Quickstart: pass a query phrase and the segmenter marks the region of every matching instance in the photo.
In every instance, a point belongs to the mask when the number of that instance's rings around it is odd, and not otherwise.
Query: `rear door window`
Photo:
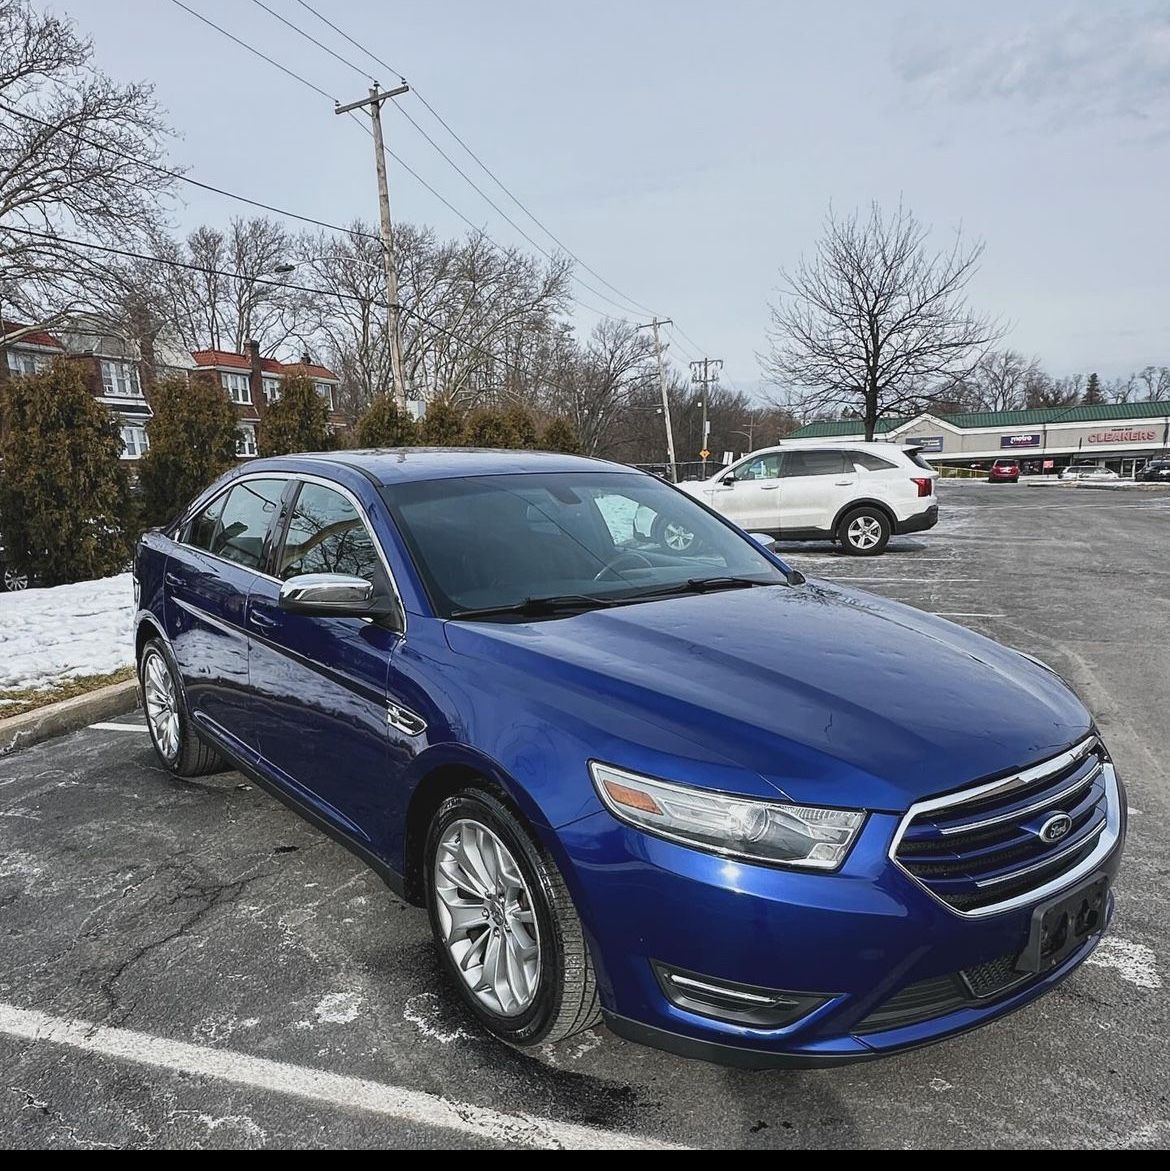
[[[840,451],[809,450],[787,452],[782,474],[786,477],[829,475],[839,475],[851,469],[847,469],[844,453]]]
[[[279,511],[279,505],[287,479],[251,479],[237,484],[228,492],[208,550],[213,554],[251,569],[259,569],[262,563],[266,536]]]

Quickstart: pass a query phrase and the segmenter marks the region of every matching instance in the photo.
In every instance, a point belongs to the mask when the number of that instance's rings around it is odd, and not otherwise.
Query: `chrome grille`
[[[1116,782],[1104,748],[1094,736],[1034,767],[951,795],[915,804],[902,820],[890,856],[912,878],[943,903],[962,914],[979,915],[1006,909],[1068,883],[1098,863],[1117,838],[1119,827]],[[1063,833],[1046,837],[1042,831],[1057,821]]]

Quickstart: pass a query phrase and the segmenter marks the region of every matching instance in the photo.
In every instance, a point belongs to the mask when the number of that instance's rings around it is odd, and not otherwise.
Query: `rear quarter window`
[[[850,452],[853,463],[858,470],[876,471],[889,470],[895,468],[897,464],[871,453],[862,451]]]

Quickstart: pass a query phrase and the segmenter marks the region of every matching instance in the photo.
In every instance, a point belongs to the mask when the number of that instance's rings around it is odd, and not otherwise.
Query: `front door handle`
[[[766,491],[777,490],[781,486],[777,484],[764,484],[760,486],[760,490]]]
[[[171,572],[166,570],[164,577],[165,584],[173,588],[180,588],[186,585],[186,580]]]
[[[856,482],[852,479],[842,479],[835,482],[837,486],[851,486]]]
[[[256,610],[249,611],[248,619],[249,623],[254,626],[261,629],[272,629],[277,628],[280,624],[279,620]]]

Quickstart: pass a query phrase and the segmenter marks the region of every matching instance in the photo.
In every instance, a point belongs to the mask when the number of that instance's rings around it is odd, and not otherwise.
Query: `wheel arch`
[[[891,507],[883,501],[873,498],[859,498],[851,501],[841,507],[834,518],[831,531],[836,540],[841,523],[845,516],[859,508],[870,507],[882,513],[886,518],[890,526],[891,534],[896,533],[898,521]]]
[[[135,649],[134,660],[136,667],[140,661],[143,650],[147,642],[156,637],[166,643],[167,639],[157,618],[149,612],[141,612],[137,617],[135,633]]]

